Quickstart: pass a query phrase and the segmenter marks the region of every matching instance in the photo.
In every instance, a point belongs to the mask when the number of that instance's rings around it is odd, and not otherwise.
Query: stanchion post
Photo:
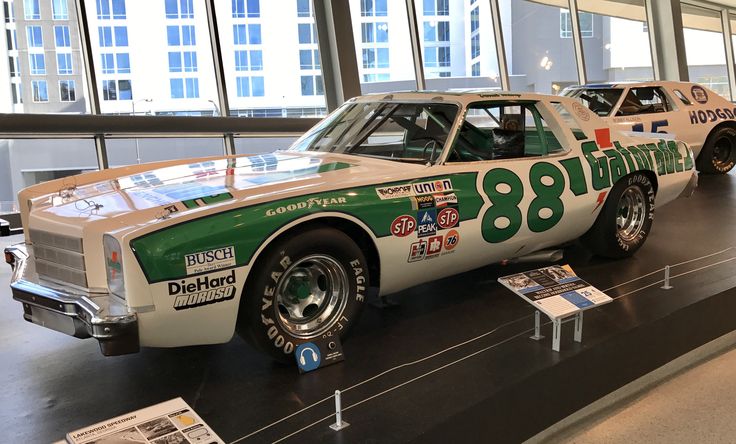
[[[342,420],[341,398],[341,394],[340,390],[336,390],[334,395],[335,401],[335,412],[336,422],[328,427],[334,430],[338,431],[343,429],[349,426],[349,423]]]
[[[668,264],[665,268],[665,273],[664,284],[661,288],[661,289],[668,290],[673,288],[670,284],[670,267]]]
[[[575,315],[574,334],[574,341],[577,342],[581,343],[582,341],[583,318],[583,313],[585,313],[581,311]]]
[[[532,339],[535,340],[540,340],[544,338],[545,337],[541,335],[541,314],[539,310],[535,310],[535,322],[534,335],[529,337]]]

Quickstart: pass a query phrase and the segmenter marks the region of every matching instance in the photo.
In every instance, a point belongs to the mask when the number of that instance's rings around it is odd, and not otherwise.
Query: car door
[[[473,102],[468,108],[466,116],[447,158],[446,167],[452,169],[473,167],[478,171],[477,188],[484,201],[475,224],[464,224],[471,232],[463,230],[464,237],[472,236],[473,241],[465,246],[474,257],[485,263],[516,257],[573,239],[581,235],[595,218],[590,193],[579,193],[580,183],[585,187],[586,178],[578,150],[567,148],[580,143],[569,129],[563,131],[561,123],[543,103],[534,101],[510,101]]]

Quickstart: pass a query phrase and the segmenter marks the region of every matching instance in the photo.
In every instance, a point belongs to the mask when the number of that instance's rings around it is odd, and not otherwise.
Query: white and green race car
[[[419,92],[360,97],[346,103],[284,151],[266,155],[192,159],[110,169],[35,185],[20,192],[26,243],[6,249],[6,259],[14,268],[11,285],[14,298],[22,303],[26,320],[78,337],[95,337],[106,356],[135,352],[140,346],[167,347],[228,342],[236,331],[257,348],[279,359],[292,359],[295,348],[302,343],[343,334],[354,324],[369,291],[385,294],[506,259],[512,259],[579,238],[597,254],[612,257],[630,256],[643,244],[652,227],[654,208],[691,191],[698,182],[691,150],[681,141],[628,136],[610,128],[596,115],[572,98],[525,94]]]

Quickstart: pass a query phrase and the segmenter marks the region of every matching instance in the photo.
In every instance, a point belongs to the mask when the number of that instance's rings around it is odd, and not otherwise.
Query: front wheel
[[[650,179],[645,174],[635,173],[622,179],[615,184],[593,226],[582,238],[583,243],[596,255],[612,258],[622,258],[631,256],[642,246],[646,239],[653,224],[655,195],[654,187]]]
[[[298,345],[318,339],[343,336],[359,315],[368,285],[368,269],[365,257],[359,247],[343,232],[329,228],[315,228],[279,239],[267,249],[251,273],[242,296],[238,318],[238,333],[255,347],[282,362],[293,361],[293,353]]]
[[[703,173],[710,174],[724,174],[730,171],[736,163],[736,129],[729,127],[721,127],[710,134],[696,160],[696,165],[698,170]]]

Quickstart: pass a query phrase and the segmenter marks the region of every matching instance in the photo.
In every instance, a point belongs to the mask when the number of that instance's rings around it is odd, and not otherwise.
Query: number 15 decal
[[[665,131],[660,131],[660,129],[669,126],[668,120],[664,120],[653,121],[651,124],[651,133],[668,133]],[[644,132],[644,123],[637,123],[632,126],[632,131],[637,132]]]

